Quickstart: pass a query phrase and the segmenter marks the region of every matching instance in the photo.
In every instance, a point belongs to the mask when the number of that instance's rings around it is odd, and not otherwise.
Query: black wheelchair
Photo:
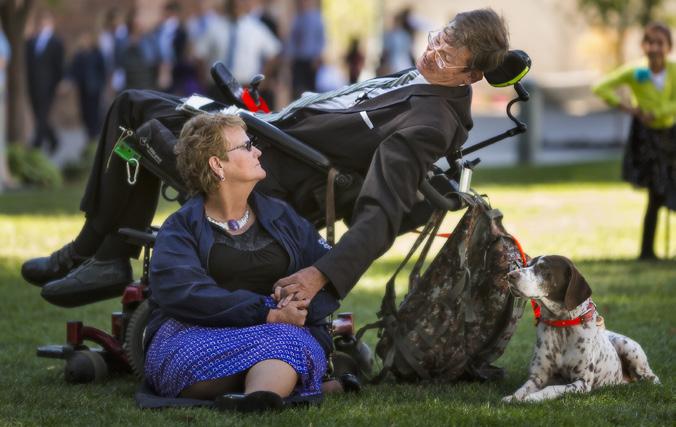
[[[143,377],[144,355],[144,332],[151,309],[148,300],[148,268],[157,228],[146,230],[120,229],[119,233],[130,243],[142,248],[142,273],[139,279],[121,289],[99,289],[91,302],[121,296],[122,310],[111,314],[111,332],[85,325],[80,321],[68,321],[66,327],[66,344],[41,346],[37,350],[38,357],[65,359],[65,381],[73,383],[103,381],[110,371],[134,373],[139,379]],[[325,155],[250,113],[263,105],[256,89],[263,76],[255,76],[248,88],[242,88],[223,64],[215,64],[211,71],[213,78],[230,104],[241,108],[238,113],[248,127],[248,133],[269,141],[286,154],[318,171],[326,177],[326,185],[323,189],[321,208],[308,218],[317,228],[326,227],[327,240],[333,244],[335,221],[352,207],[360,188],[361,177],[338,170]],[[508,103],[506,113],[515,126],[498,135],[450,154],[449,167],[445,170],[435,165],[419,188],[424,198],[411,212],[411,225],[423,225],[435,210],[456,211],[466,207],[465,194],[471,191],[471,172],[481,159],[465,160],[466,156],[489,145],[526,131],[526,125],[512,114],[511,109],[516,102],[525,102],[530,97],[520,82],[530,69],[531,61],[525,51],[510,51],[502,65],[485,76],[489,83],[496,87],[514,86],[517,96]],[[163,137],[152,120],[137,130],[121,129],[123,134],[114,152],[127,161],[129,182],[133,182],[135,169],[143,166],[162,180],[162,195],[169,200],[185,201],[187,192],[172,167],[157,160],[174,158],[156,150],[172,149],[152,144],[152,138]],[[368,346],[355,338],[354,320],[351,313],[340,313],[330,322],[335,348],[329,363],[331,375],[338,378],[346,374],[354,374],[362,380],[368,378],[373,362],[372,353]],[[181,107],[194,113],[221,110],[227,106],[198,96],[192,96]],[[177,195],[170,197],[168,188],[173,188]],[[91,347],[84,342],[94,343],[98,347]]]

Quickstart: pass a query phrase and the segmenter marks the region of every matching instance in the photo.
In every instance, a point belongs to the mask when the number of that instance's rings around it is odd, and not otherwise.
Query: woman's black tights
[[[640,259],[652,259],[656,258],[654,250],[654,244],[656,232],[659,208],[665,204],[665,196],[658,194],[652,189],[648,189],[648,202],[644,218],[643,229],[642,242],[641,246]]]

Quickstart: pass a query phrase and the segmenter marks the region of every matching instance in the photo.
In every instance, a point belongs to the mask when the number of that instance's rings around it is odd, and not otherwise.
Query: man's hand
[[[267,317],[267,323],[285,323],[300,326],[304,326],[307,315],[307,303],[304,301],[287,301],[284,307],[270,310]]]
[[[274,293],[273,298],[283,307],[289,296],[293,296],[292,300],[306,301],[308,305],[310,301],[328,281],[325,275],[314,266],[310,266],[300,270],[292,275],[280,279],[274,284],[273,289]]]

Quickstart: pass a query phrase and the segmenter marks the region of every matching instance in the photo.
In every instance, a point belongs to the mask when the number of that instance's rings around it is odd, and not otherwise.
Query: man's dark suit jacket
[[[26,47],[27,80],[30,99],[34,108],[51,105],[58,84],[63,77],[64,57],[64,49],[63,44],[56,34],[52,34],[41,53],[37,54],[35,47],[37,40],[37,36],[28,40]]]
[[[355,205],[350,227],[333,249],[313,265],[326,275],[341,298],[349,292],[373,261],[390,248],[399,231],[403,217],[419,199],[417,191],[425,175],[435,161],[461,146],[466,141],[472,122],[470,113],[471,87],[448,87],[420,84],[404,87],[360,103],[350,109],[327,111],[309,108],[302,109],[277,125],[286,132],[326,154],[338,168],[356,171],[366,177]],[[362,112],[367,115],[373,128],[368,125]]]
[[[337,294],[342,298],[349,292],[372,262],[391,246],[398,233],[403,217],[418,200],[417,191],[426,173],[434,162],[448,153],[457,149],[466,141],[472,122],[470,114],[471,87],[448,87],[419,84],[402,87],[344,110],[324,111],[311,108],[301,109],[288,118],[275,124],[286,132],[326,154],[338,168],[360,173],[365,179],[351,218],[350,227],[335,247],[314,265],[328,277]],[[108,159],[119,133],[118,124],[134,130],[151,118],[156,118],[177,136],[187,117],[174,108],[180,102],[177,97],[157,92],[143,90],[124,92],[115,100],[107,116],[103,135],[81,206],[89,218],[110,213],[100,213],[98,205],[112,193],[104,182],[110,182],[127,187],[123,163],[114,167],[116,156],[107,171]],[[279,151],[263,149],[261,162],[269,177],[259,183],[260,191],[286,199],[303,215],[303,211],[293,201],[304,181],[317,178],[317,172],[287,156],[279,156]],[[120,175],[108,181],[102,178],[103,172]],[[267,191],[274,180],[282,191]],[[369,128],[361,112],[366,114],[373,128]],[[124,206],[124,201],[118,201],[115,206]]]

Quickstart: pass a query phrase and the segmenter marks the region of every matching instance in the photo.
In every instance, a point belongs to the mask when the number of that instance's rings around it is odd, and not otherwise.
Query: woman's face
[[[662,32],[658,30],[654,30],[650,31],[647,31],[642,42],[642,48],[644,52],[651,64],[661,64],[665,62],[667,56],[671,50],[671,46],[666,35]]]
[[[261,155],[261,151],[257,148],[249,144],[249,138],[243,129],[239,127],[230,127],[224,129],[225,137],[229,141],[227,161],[221,161],[223,168],[223,174],[226,183],[245,182],[258,182],[266,177],[266,172],[261,166],[259,159]],[[246,148],[250,146],[250,151]]]

